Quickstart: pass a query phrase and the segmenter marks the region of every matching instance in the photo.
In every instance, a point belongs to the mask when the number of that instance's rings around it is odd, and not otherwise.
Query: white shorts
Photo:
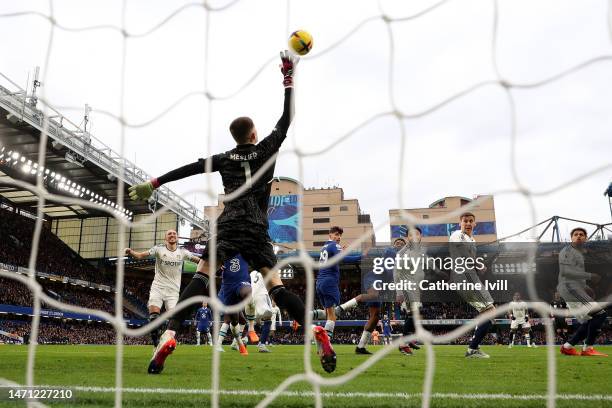
[[[531,326],[529,322],[525,322],[523,318],[522,320],[524,321],[521,321],[518,319],[511,321],[511,330],[515,330],[519,328],[525,329],[529,329]]]
[[[255,316],[258,321],[267,320],[271,319],[272,313],[272,306],[271,299],[267,293],[255,296],[253,300],[255,311]]]
[[[155,306],[161,309],[163,305],[165,305],[165,309],[169,310],[173,309],[176,305],[178,301],[179,297],[179,291],[175,289],[163,288],[156,286],[152,285],[150,291],[148,306]]]

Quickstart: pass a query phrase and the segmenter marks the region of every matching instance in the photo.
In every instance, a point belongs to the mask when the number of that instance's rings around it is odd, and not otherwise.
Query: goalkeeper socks
[[[482,325],[477,326],[474,334],[469,345],[469,348],[474,350],[478,349],[480,344],[484,338],[492,324],[490,320],[488,320],[481,324]]]
[[[179,305],[183,301],[192,297],[201,295],[206,296],[209,294],[209,280],[208,276],[200,273],[196,273],[189,284],[185,288],[181,294],[178,301]],[[193,304],[174,314],[170,320],[167,328],[178,333],[181,329],[183,321],[189,319],[193,312],[200,305],[196,304]]]
[[[602,310],[592,317],[588,326],[586,340],[586,346],[593,346],[602,326],[606,320],[607,316],[606,311]]]
[[[229,324],[227,323],[223,323],[220,329],[218,337],[218,346],[222,346],[224,340],[227,334],[227,332],[229,328]]]
[[[261,330],[259,345],[265,345],[268,341],[272,321],[268,320],[264,322],[263,323]]]
[[[297,321],[300,325],[304,326],[305,310],[304,304],[298,296],[288,290],[281,284],[270,289],[269,293],[271,297],[279,307],[287,310],[291,318]]]
[[[157,327],[151,331],[151,336],[152,342],[155,347],[158,345],[160,336],[160,327]],[[154,320],[158,318],[160,314],[156,312],[154,312],[149,314],[149,323],[153,322]]]
[[[525,337],[526,341],[528,347],[531,346],[530,335],[528,332],[526,335],[525,333]]]
[[[408,335],[414,332],[415,331],[413,315],[407,314],[406,315],[402,332],[403,336]]]
[[[160,327],[156,328],[151,331],[151,337],[155,346],[157,346],[159,340],[160,334]],[[157,312],[153,312],[149,314],[148,322],[150,323],[157,319],[160,315],[161,314]]]
[[[370,342],[372,334],[371,332],[364,330],[362,334],[359,342],[358,345],[359,348],[365,348]]]
[[[510,345],[514,345],[515,335],[515,334],[513,331],[511,334],[511,340]]]
[[[588,332],[588,327],[591,321],[590,320],[581,324],[580,326],[575,332],[568,342],[571,346],[574,346],[579,343],[583,341],[587,336]]]
[[[333,334],[335,326],[335,321],[327,320],[325,325],[325,329],[330,339],[333,337]]]
[[[354,298],[353,298],[339,306],[341,307],[340,308],[345,311],[349,310],[356,307],[358,303],[356,299]]]

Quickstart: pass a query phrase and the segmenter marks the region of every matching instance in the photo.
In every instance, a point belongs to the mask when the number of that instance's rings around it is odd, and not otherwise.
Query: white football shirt
[[[523,301],[512,301],[510,302],[510,306],[512,313],[512,315],[517,319],[515,320],[524,321],[525,317],[527,314],[527,306],[525,302]]]
[[[156,286],[165,289],[180,290],[182,268],[184,260],[189,260],[191,257],[191,253],[186,249],[177,247],[174,251],[169,250],[164,243],[153,247],[149,251],[150,256],[155,256],[156,260],[155,269],[155,274],[152,286]]]

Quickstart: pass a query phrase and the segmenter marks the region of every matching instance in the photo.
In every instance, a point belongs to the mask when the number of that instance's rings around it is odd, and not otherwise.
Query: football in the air
[[[297,30],[292,33],[289,38],[288,43],[290,49],[295,53],[302,56],[305,55],[312,49],[313,41],[311,34],[304,30]]]

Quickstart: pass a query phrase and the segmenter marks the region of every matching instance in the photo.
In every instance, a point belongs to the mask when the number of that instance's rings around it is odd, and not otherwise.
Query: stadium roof
[[[35,194],[18,186],[11,185],[6,181],[14,179],[36,184],[36,171],[32,167],[32,163],[38,163],[40,132],[26,122],[17,121],[15,117],[9,117],[10,113],[0,107],[0,149],[5,148],[0,154],[5,154],[0,160],[0,195],[17,207],[32,213],[36,213],[38,198]],[[90,162],[86,161],[82,164],[66,160],[67,149],[60,145],[53,143],[53,139],[48,139],[45,151],[45,169],[49,169],[49,175],[53,172],[112,202],[117,204],[117,182],[108,177],[108,173]],[[45,215],[53,218],[60,217],[70,217],[109,216],[105,212],[61,202],[46,202],[43,210]],[[146,202],[132,202],[128,200],[125,204],[125,208],[134,214],[147,213],[149,209]],[[64,191],[46,179],[45,186],[53,193],[66,195]],[[80,197],[89,200],[89,193],[86,197]]]
[[[38,106],[46,106],[36,99],[35,92],[28,93],[4,75],[0,74],[0,168],[0,200],[8,200],[17,207],[35,214],[38,200],[36,195],[25,188],[12,184],[11,180],[20,180],[35,184],[36,176],[39,172],[43,175],[45,186],[50,192],[60,195],[76,197],[105,206],[107,211],[86,208],[65,202],[46,202],[44,212],[48,218],[65,218],[100,216],[109,216],[108,210],[127,217],[151,212],[150,205],[166,206],[183,219],[207,231],[208,224],[205,217],[201,211],[164,186],[156,190],[154,203],[127,201],[117,203],[117,177],[122,176],[125,182],[124,197],[127,197],[127,187],[152,178],[148,174],[101,142],[87,131],[85,118],[83,127],[73,123],[52,107],[47,105],[47,118]],[[45,159],[44,168],[38,166],[40,135],[46,123],[49,136],[45,148]]]

